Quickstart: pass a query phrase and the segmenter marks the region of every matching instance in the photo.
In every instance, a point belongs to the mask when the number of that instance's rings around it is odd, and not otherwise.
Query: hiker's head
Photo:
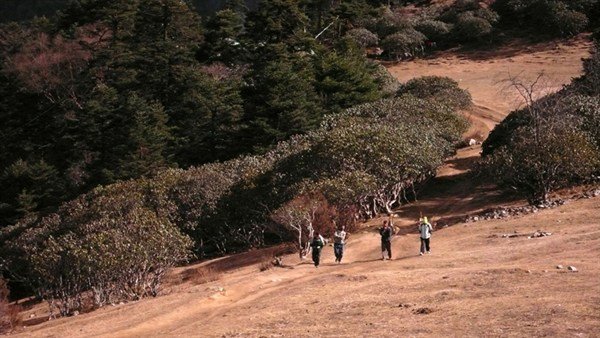
[[[343,225],[342,225],[338,227],[338,230],[343,231],[345,230],[345,226]]]
[[[387,226],[388,222],[389,221],[385,220],[383,222],[383,226]]]

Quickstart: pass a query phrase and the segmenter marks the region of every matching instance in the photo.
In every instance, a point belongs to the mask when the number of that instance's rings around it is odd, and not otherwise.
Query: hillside
[[[270,259],[272,249],[261,250],[176,269],[171,274],[164,294],[157,298],[106,308],[87,314],[45,322],[47,315],[45,304],[38,304],[23,312],[26,327],[16,336],[208,336],[212,337],[265,336],[307,337],[314,336],[505,336],[544,335],[593,337],[600,329],[600,264],[597,260],[600,247],[600,204],[597,199],[581,200],[526,216],[504,220],[462,223],[435,231],[432,243],[432,255],[418,257],[418,238],[414,231],[414,222],[419,212],[446,220],[498,205],[524,204],[511,196],[500,194],[493,186],[474,180],[468,173],[480,150],[478,146],[463,149],[440,170],[437,177],[419,197],[419,202],[401,208],[395,221],[400,233],[393,241],[394,261],[380,261],[379,240],[373,228],[380,223],[377,219],[364,225],[364,229],[350,238],[343,264],[334,266],[331,247],[324,249],[324,265],[317,270],[307,262],[300,263],[294,254],[282,260],[288,267],[259,272],[260,263]],[[583,37],[563,43],[526,46],[515,44],[492,53],[445,53],[430,59],[404,63],[389,67],[390,71],[402,81],[421,75],[443,75],[452,77],[471,92],[477,107],[467,115],[475,122],[470,134],[482,138],[518,103],[510,93],[501,93],[497,82],[509,72],[523,72],[522,76],[533,76],[544,69],[554,80],[556,89],[581,72],[581,58],[587,55],[590,44]],[[502,238],[503,234],[515,233],[526,234],[538,230],[551,232],[553,236],[531,239],[526,237]],[[578,273],[555,268],[558,264],[576,266]],[[203,283],[205,276],[215,280]]]

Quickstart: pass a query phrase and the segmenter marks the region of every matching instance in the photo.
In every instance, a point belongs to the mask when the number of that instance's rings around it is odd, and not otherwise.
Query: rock
[[[470,147],[471,146],[477,145],[477,141],[474,139],[469,139],[468,143]]]
[[[78,316],[79,315],[79,311],[74,311],[73,314],[73,316]]]
[[[429,308],[423,307],[425,308],[420,308],[413,310],[413,313],[416,314],[428,314],[433,312],[433,310]]]
[[[547,273],[549,271],[547,270],[543,270],[544,273]]]
[[[476,222],[479,221],[479,217],[477,216],[473,216],[472,219],[472,221]]]
[[[558,269],[562,269],[565,268],[561,265],[557,265],[556,268]]]
[[[527,270],[527,273],[531,274],[533,272],[531,270]]]
[[[30,314],[29,318],[34,318],[35,316],[35,314]]]
[[[578,270],[576,267],[572,266],[568,266],[568,270],[570,271],[577,272]]]

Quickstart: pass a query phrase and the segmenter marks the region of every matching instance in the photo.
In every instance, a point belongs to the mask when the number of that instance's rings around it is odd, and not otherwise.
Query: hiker
[[[387,251],[388,256],[389,260],[392,260],[391,243],[391,239],[393,234],[393,230],[391,224],[391,219],[390,217],[390,221],[386,220],[383,221],[383,225],[382,228],[380,228],[379,232],[381,236],[381,244],[382,256],[382,260],[385,260],[385,252]]]
[[[341,263],[343,256],[346,235],[345,228],[344,226],[340,226],[334,233],[334,252],[336,259],[336,263]]]
[[[315,267],[319,267],[320,261],[321,250],[324,246],[325,242],[324,243],[324,238],[318,233],[320,232],[315,232],[315,234],[312,239],[310,244],[312,248],[312,257]]]
[[[427,217],[424,217],[419,220],[419,224],[418,229],[420,234],[421,244],[420,251],[420,255],[423,255],[426,251],[429,255],[431,253],[430,246],[430,242],[431,232],[433,231],[432,226],[428,221]]]

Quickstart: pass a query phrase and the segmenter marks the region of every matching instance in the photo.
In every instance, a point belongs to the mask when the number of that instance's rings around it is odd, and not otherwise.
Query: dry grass
[[[194,285],[204,284],[215,281],[219,279],[221,275],[221,273],[210,267],[202,266],[203,267],[189,269],[185,270],[181,273],[183,283],[184,282],[189,282]]]

